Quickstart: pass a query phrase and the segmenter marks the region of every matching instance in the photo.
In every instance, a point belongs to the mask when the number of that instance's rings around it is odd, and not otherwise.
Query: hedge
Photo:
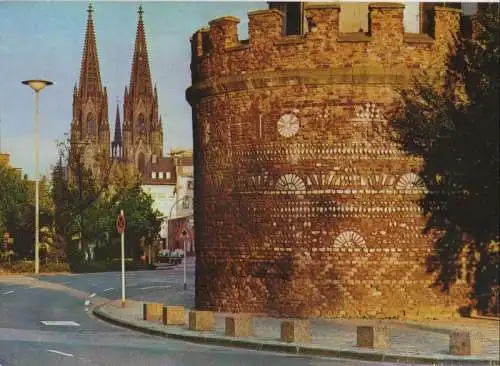
[[[7,273],[34,273],[34,261],[17,261],[19,262],[7,263],[0,263],[0,272]],[[40,263],[40,273],[65,272],[69,272],[69,265],[66,263],[52,263],[46,264]]]

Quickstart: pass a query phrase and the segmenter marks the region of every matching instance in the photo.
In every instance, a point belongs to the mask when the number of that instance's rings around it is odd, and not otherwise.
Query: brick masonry
[[[433,35],[403,33],[403,6],[392,3],[370,4],[370,32],[339,34],[339,5],[306,5],[306,15],[317,25],[306,36],[282,36],[281,31],[284,14],[276,10],[249,12],[249,41],[238,41],[236,17],[226,17],[215,20],[192,36],[192,85],[186,92],[193,109],[195,152],[196,235],[197,239],[196,309],[230,312],[247,312],[296,317],[342,317],[397,318],[448,317],[465,301],[464,288],[458,286],[448,296],[430,287],[434,279],[425,271],[425,262],[433,247],[431,238],[422,234],[424,219],[417,202],[426,188],[418,173],[422,162],[405,154],[391,140],[389,111],[397,97],[397,89],[414,74],[423,70],[439,75],[459,24],[460,13],[452,9],[435,7]]]

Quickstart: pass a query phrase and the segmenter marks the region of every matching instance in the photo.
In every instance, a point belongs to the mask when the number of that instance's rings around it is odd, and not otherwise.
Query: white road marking
[[[89,295],[89,298],[94,298],[96,295],[96,293],[91,293],[93,294]]]
[[[67,353],[55,350],[46,350],[49,352],[65,356],[70,357],[74,357],[74,355],[72,354]]]
[[[94,283],[95,284],[91,284],[92,287],[94,287],[98,285]]]
[[[12,290],[10,291],[4,292],[3,295],[8,295],[6,294],[14,293],[14,291]]]
[[[168,286],[162,285],[160,286],[151,286],[140,288],[138,289],[141,290],[151,289],[158,288],[168,288],[172,286]]]
[[[107,289],[106,289],[102,292],[107,292],[115,289],[113,288],[109,288]]]
[[[28,288],[29,289],[38,288],[41,286],[39,285],[35,285]]]
[[[51,326],[79,326],[81,325],[73,321],[41,321],[44,325]]]

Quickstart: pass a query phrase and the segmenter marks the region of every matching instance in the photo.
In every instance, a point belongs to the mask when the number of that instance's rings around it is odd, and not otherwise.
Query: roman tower
[[[193,109],[195,183],[196,267],[196,308],[226,312],[251,312],[293,317],[373,317],[447,316],[465,301],[465,287],[456,286],[447,295],[432,287],[434,277],[427,272],[426,260],[433,251],[433,237],[423,234],[425,219],[418,202],[426,190],[424,177],[419,176],[422,161],[404,151],[391,138],[390,110],[399,97],[398,89],[423,70],[437,76],[442,75],[460,23],[460,10],[434,6],[428,23],[433,27],[423,32],[418,24],[405,32],[403,3],[368,3],[366,17],[361,24],[346,23],[352,31],[341,31],[341,3],[311,3],[253,11],[248,14],[249,40],[238,40],[238,18],[228,16],[213,20],[192,36],[192,85],[187,91],[187,98]]]

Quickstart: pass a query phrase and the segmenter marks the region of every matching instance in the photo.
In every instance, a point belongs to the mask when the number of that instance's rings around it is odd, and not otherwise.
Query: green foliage
[[[94,175],[93,171],[87,168],[83,161],[83,149],[73,151],[72,160],[68,162],[73,173],[73,179],[69,182],[63,177],[62,158],[65,154],[67,147],[62,145],[60,162],[54,169],[52,173],[53,181],[51,195],[54,202],[56,237],[63,242],[67,252],[71,270],[80,271],[86,266],[85,257],[78,248],[78,242],[81,238],[83,252],[87,251],[89,244],[95,244],[95,260],[108,260],[121,255],[120,238],[116,228],[116,219],[122,209],[124,210],[127,224],[125,232],[126,254],[134,258],[138,258],[142,255],[141,250],[141,242],[151,242],[160,230],[159,212],[152,210],[153,199],[140,188],[140,178],[137,171],[121,166],[110,167],[104,164],[106,159],[101,159],[101,171],[106,171],[105,177]]]
[[[399,134],[399,141],[411,154],[422,157],[425,163],[421,173],[430,191],[421,202],[429,217],[426,230],[440,233],[436,246],[436,253],[428,261],[429,270],[439,273],[437,284],[447,291],[460,275],[459,258],[466,255],[473,292],[479,310],[486,311],[494,299],[491,290],[499,286],[498,274],[499,266],[498,250],[494,249],[499,240],[499,85],[500,31],[498,10],[480,10],[478,16],[479,30],[474,39],[459,37],[455,54],[449,60],[449,69],[443,86],[424,78],[414,82],[412,88],[401,92],[404,105],[403,113],[393,122]],[[438,205],[443,206],[441,210],[434,209]]]
[[[116,259],[111,261],[97,261],[89,263],[83,263],[78,267],[71,271],[79,273],[108,272],[109,271],[121,271],[121,259]],[[133,260],[127,260],[125,263],[125,271],[151,270],[155,270],[156,266],[152,264],[145,264],[139,261]]]
[[[34,261],[16,261],[18,262],[6,263],[0,263],[0,272],[9,273],[33,273],[34,269]],[[48,273],[69,272],[69,268],[68,264],[64,263],[51,263],[47,264],[41,263],[40,266],[40,273]]]
[[[32,257],[34,252],[35,210],[35,182],[21,178],[15,170],[8,166],[2,165],[0,168],[0,236],[7,232],[16,240],[11,248],[21,257]],[[43,176],[39,183],[40,201],[40,242],[47,242],[50,236],[53,214],[53,206],[48,194],[48,180]],[[48,230],[41,230],[46,227]]]

